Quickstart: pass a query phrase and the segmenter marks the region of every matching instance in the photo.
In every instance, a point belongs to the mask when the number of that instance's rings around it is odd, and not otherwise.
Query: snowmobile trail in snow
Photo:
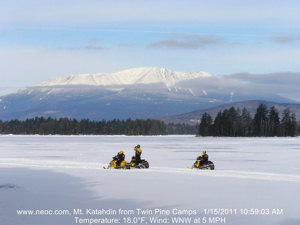
[[[203,170],[182,168],[160,167],[151,167],[146,170],[137,169],[133,168],[130,170],[126,170],[126,173],[164,173],[181,174],[185,174],[197,176],[202,176],[220,178],[247,179],[261,180],[270,181],[281,181],[300,182],[300,175],[292,174],[269,173],[265,172],[255,171],[249,171],[227,170]],[[114,172],[120,171],[121,170],[109,169],[104,169],[104,167],[107,168],[107,164],[103,163],[92,163],[67,161],[51,160],[40,160],[26,159],[6,158],[2,158],[0,161],[0,167],[23,167],[37,169],[53,169],[67,172],[67,170],[72,169],[94,170]]]
[[[152,168],[144,172],[172,173],[188,174],[197,176],[218,177],[234,178],[243,179],[268,180],[269,181],[285,181],[300,182],[300,175],[288,174],[268,173],[264,172],[254,171],[248,171],[226,170],[204,170],[180,168],[172,168],[156,167],[152,167]]]

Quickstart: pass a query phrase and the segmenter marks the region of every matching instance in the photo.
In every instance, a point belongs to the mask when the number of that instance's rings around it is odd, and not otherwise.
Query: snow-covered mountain
[[[108,74],[101,73],[97,74],[88,74],[72,75],[66,78],[57,78],[46,81],[36,86],[21,89],[14,93],[0,97],[0,120],[19,119],[31,118],[36,116],[53,117],[67,117],[80,119],[87,118],[94,120],[110,119],[145,118],[155,118],[185,113],[197,110],[237,101],[254,100],[263,100],[279,102],[288,102],[290,101],[278,93],[274,94],[257,85],[253,86],[233,78],[218,77],[204,72],[177,72],[162,68],[156,67],[145,67],[141,68],[136,68]]]
[[[40,84],[39,86],[69,85],[87,85],[108,86],[123,85],[146,84],[162,83],[169,87],[173,86],[178,82],[186,80],[190,80],[202,77],[211,77],[211,75],[207,73],[203,72],[175,72],[164,68],[154,67],[144,67],[140,68],[135,68],[122,71],[114,73],[86,74],[72,75],[66,78],[56,78],[48,80]]]

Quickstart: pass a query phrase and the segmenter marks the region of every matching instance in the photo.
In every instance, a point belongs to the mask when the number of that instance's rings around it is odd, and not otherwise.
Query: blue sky
[[[255,73],[300,72],[300,2],[291,0],[281,1],[274,0],[270,1],[202,0],[193,1],[161,0],[144,1],[140,0],[112,0],[108,1],[96,0],[0,0],[0,95],[22,87],[32,86],[50,78],[73,74],[88,73],[113,72],[135,67],[152,66],[158,66],[178,71],[205,71],[219,76],[242,72]]]

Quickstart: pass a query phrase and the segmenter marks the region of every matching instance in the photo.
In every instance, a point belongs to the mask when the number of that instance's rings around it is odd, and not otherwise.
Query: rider
[[[141,161],[141,157],[142,151],[140,146],[138,143],[138,145],[134,147],[135,154],[136,164],[137,166]]]
[[[201,155],[197,157],[197,161],[195,162],[195,166],[198,167],[199,167],[207,163],[208,161],[208,153],[207,155],[206,151],[203,151]]]
[[[119,166],[121,165],[121,162],[125,160],[125,155],[123,151],[121,151],[112,159],[116,160],[116,165]]]

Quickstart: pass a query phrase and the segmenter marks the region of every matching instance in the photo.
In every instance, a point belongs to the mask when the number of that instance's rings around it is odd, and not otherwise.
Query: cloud
[[[60,47],[56,48],[56,49],[64,51],[65,50],[70,51],[74,51],[91,50],[95,50],[99,51],[102,50],[106,50],[109,48],[100,45],[94,44],[88,44],[84,46],[78,46],[64,47]]]
[[[89,40],[89,44],[88,44],[85,46],[84,47],[85,50],[106,50],[107,48],[101,45],[100,44],[101,40],[97,38],[92,38]]]
[[[245,73],[230,74],[228,75],[207,77],[183,82],[181,85],[185,88],[192,88],[199,91],[205,90],[209,94],[213,93],[223,95],[227,92],[230,96],[230,93],[237,93],[240,98],[247,97],[243,100],[249,99],[250,95],[254,99],[262,99],[274,101],[295,102],[295,101],[300,102],[299,84],[300,82],[300,73],[281,72],[279,73],[267,73],[263,74]]]
[[[245,90],[249,90],[254,93],[261,93],[277,95],[291,99],[296,100],[300,102],[299,86],[300,80],[300,72],[295,73],[287,72],[280,72],[278,73],[255,74],[245,73],[239,73],[226,76],[228,79],[232,79],[240,82],[241,85],[243,85]]]
[[[97,45],[86,45],[84,48],[84,49],[89,50],[106,50],[107,48]]]
[[[247,73],[239,73],[228,75],[227,77],[235,79],[254,84],[261,84],[265,85],[272,84],[282,85],[284,84],[295,85],[299,86],[298,85],[300,82],[300,72],[295,73],[289,72],[280,72],[276,73],[257,74]]]
[[[213,35],[207,35],[199,36],[194,35],[190,36],[183,36],[176,39],[171,39],[163,40],[149,44],[148,47],[153,48],[161,48],[180,49],[193,49],[206,48],[204,47],[220,44],[223,40]]]
[[[57,49],[64,50],[76,51],[87,50],[107,50],[108,48],[100,44],[101,40],[97,38],[91,38],[86,44],[85,46],[81,45],[82,46],[65,47],[61,47]]]
[[[300,41],[300,35],[296,36],[292,35],[288,36],[289,35],[273,35],[275,36],[271,36],[270,39],[274,42],[281,44],[290,43],[297,41]]]

